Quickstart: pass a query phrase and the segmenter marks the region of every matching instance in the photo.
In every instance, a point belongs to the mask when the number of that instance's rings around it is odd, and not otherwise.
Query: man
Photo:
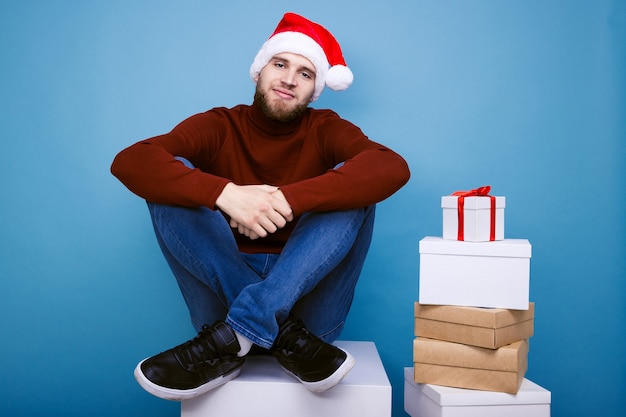
[[[269,351],[282,366],[313,392],[322,392],[333,387],[349,372],[355,361],[349,353],[331,344],[341,333],[371,240],[376,203],[390,196],[407,182],[410,174],[406,162],[391,150],[368,139],[358,128],[331,111],[308,108],[326,86],[342,91],[352,83],[352,73],[345,64],[339,45],[327,29],[298,15],[288,12],[258,53],[249,71],[257,86],[253,104],[214,109],[189,117],[167,134],[144,140],[118,153],[111,170],[130,190],[147,200],[158,243],[180,287],[198,336],[187,342],[140,362],[134,372],[140,386],[158,397],[173,400],[193,398],[236,377],[253,345]]]

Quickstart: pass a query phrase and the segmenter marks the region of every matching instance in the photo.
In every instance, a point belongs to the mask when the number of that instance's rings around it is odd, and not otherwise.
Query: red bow
[[[464,241],[464,198],[470,196],[482,196],[490,198],[490,241],[494,241],[495,239],[496,206],[496,198],[489,195],[491,186],[484,186],[468,191],[457,191],[451,194],[453,196],[458,196],[458,235],[457,240]]]

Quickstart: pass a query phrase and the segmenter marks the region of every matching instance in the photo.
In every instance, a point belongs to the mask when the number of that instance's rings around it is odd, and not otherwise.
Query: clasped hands
[[[230,217],[230,226],[237,231],[253,240],[275,232],[283,227],[294,218],[292,209],[280,189],[276,186],[264,185],[246,185],[242,186],[230,183],[225,186],[215,204]]]

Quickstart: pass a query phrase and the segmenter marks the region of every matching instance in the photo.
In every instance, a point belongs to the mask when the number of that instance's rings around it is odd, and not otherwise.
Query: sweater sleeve
[[[318,151],[333,164],[343,163],[338,168],[330,169],[320,175],[280,187],[296,215],[309,211],[326,211],[352,209],[377,203],[389,197],[409,181],[410,174],[408,164],[401,156],[387,147],[368,139],[357,126],[337,117],[326,122],[318,129]]]
[[[130,191],[147,200],[152,202],[190,207],[204,206],[215,209],[215,201],[229,180],[204,172],[199,169],[190,169],[174,157],[184,157],[193,163],[216,153],[219,143],[219,123],[214,123],[214,116],[208,113],[202,113],[191,117],[182,122],[169,133],[141,141],[121,151],[115,158],[110,170]],[[216,126],[208,130],[206,126]]]

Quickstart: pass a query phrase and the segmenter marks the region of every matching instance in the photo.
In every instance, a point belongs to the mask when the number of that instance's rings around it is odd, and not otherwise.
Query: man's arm
[[[201,169],[197,162],[211,164],[222,156],[218,153],[223,146],[224,128],[223,117],[219,111],[214,110],[194,115],[184,120],[168,133],[137,142],[118,153],[111,166],[111,172],[131,191],[144,199],[155,203],[189,207],[204,206],[215,210],[215,201],[227,183],[231,181],[227,175],[217,175]],[[184,158],[197,166],[192,170],[176,157]]]

